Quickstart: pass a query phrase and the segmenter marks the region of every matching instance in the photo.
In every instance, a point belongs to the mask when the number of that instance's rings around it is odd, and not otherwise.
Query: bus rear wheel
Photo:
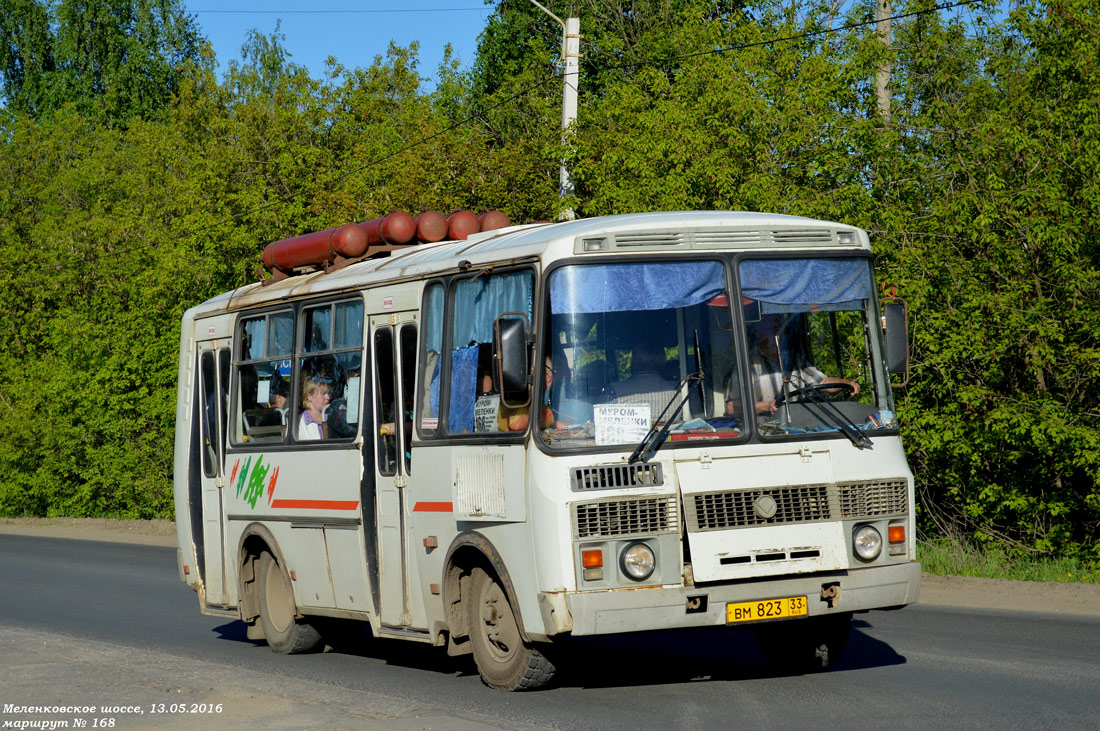
[[[321,637],[318,631],[310,624],[296,619],[296,609],[293,592],[287,573],[276,561],[270,553],[266,551],[260,555],[258,570],[260,621],[267,641],[272,650],[284,654],[297,654],[311,651],[319,644]]]
[[[555,672],[555,666],[540,650],[523,640],[516,617],[505,592],[497,579],[480,567],[472,569],[470,581],[469,623],[472,651],[479,673],[486,685],[496,689],[509,691],[534,689],[543,686],[551,680]]]

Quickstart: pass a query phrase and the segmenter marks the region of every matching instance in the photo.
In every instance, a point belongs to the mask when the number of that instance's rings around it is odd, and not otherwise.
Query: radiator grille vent
[[[621,465],[610,465],[575,468],[571,474],[571,486],[574,491],[659,486],[664,484],[662,467],[660,463]]]
[[[907,515],[908,511],[908,482],[904,479],[850,482],[849,483],[775,487],[694,495],[685,499],[686,522],[690,531],[718,530],[766,525]]]
[[[785,231],[771,231],[773,241],[776,245],[809,244],[828,244],[833,243],[833,232],[826,230],[807,230],[803,231],[793,230]]]
[[[581,539],[600,537],[610,537],[672,532],[678,531],[679,527],[675,496],[574,504],[574,514],[577,537]]]
[[[759,230],[750,230],[748,231],[699,231],[694,233],[694,245],[706,248],[727,246],[732,247],[751,247],[761,245],[763,236]]]
[[[906,480],[884,480],[839,484],[840,511],[843,518],[901,515],[907,513],[908,495],[908,486]]]
[[[837,229],[797,228],[783,229],[752,227],[738,228],[708,229],[684,229],[629,231],[595,237],[604,241],[607,247],[600,246],[598,250],[656,250],[670,248],[707,250],[728,248],[739,249],[750,249],[762,247],[785,247],[789,248],[844,245],[849,246],[859,246],[859,241],[852,231],[846,230],[844,244],[840,243]],[[591,236],[579,236],[574,242],[576,254],[590,253],[584,242],[597,240]]]
[[[830,508],[829,490],[827,485],[800,486],[762,489],[699,495],[694,496],[694,512],[692,528],[696,530],[712,530],[778,524],[828,520],[833,512]]]
[[[620,234],[615,236],[615,247],[675,246],[681,246],[684,242],[684,234],[678,233],[658,232],[660,233],[638,233]]]

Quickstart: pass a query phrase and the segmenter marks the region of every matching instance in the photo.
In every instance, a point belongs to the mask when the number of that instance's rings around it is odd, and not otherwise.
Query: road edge
[[[984,578],[934,575],[925,573],[922,577],[922,585],[918,605],[992,610],[1021,611],[1100,618],[1100,584],[1026,582]],[[175,522],[170,521],[55,518],[0,518],[0,534],[72,539],[171,547],[176,546]]]

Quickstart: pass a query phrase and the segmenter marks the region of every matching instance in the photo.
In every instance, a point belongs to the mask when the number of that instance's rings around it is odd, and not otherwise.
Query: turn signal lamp
[[[603,554],[602,549],[588,549],[582,551],[583,577],[585,581],[600,581],[604,579],[603,562]]]
[[[889,551],[890,555],[899,555],[904,554],[906,547],[906,533],[904,525],[890,525],[888,528],[888,535]]]

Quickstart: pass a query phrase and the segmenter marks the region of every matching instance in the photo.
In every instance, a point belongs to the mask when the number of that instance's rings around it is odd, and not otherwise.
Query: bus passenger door
[[[395,313],[371,319],[374,400],[373,433],[375,454],[376,520],[378,533],[380,624],[391,627],[409,628],[413,623],[410,601],[411,582],[407,541],[407,489],[409,484],[411,423],[417,341],[416,328],[412,313]]]
[[[203,547],[203,576],[206,604],[225,606],[228,600],[225,571],[224,474],[224,461],[227,417],[230,355],[227,341],[198,342],[199,362],[200,436],[201,440]]]

